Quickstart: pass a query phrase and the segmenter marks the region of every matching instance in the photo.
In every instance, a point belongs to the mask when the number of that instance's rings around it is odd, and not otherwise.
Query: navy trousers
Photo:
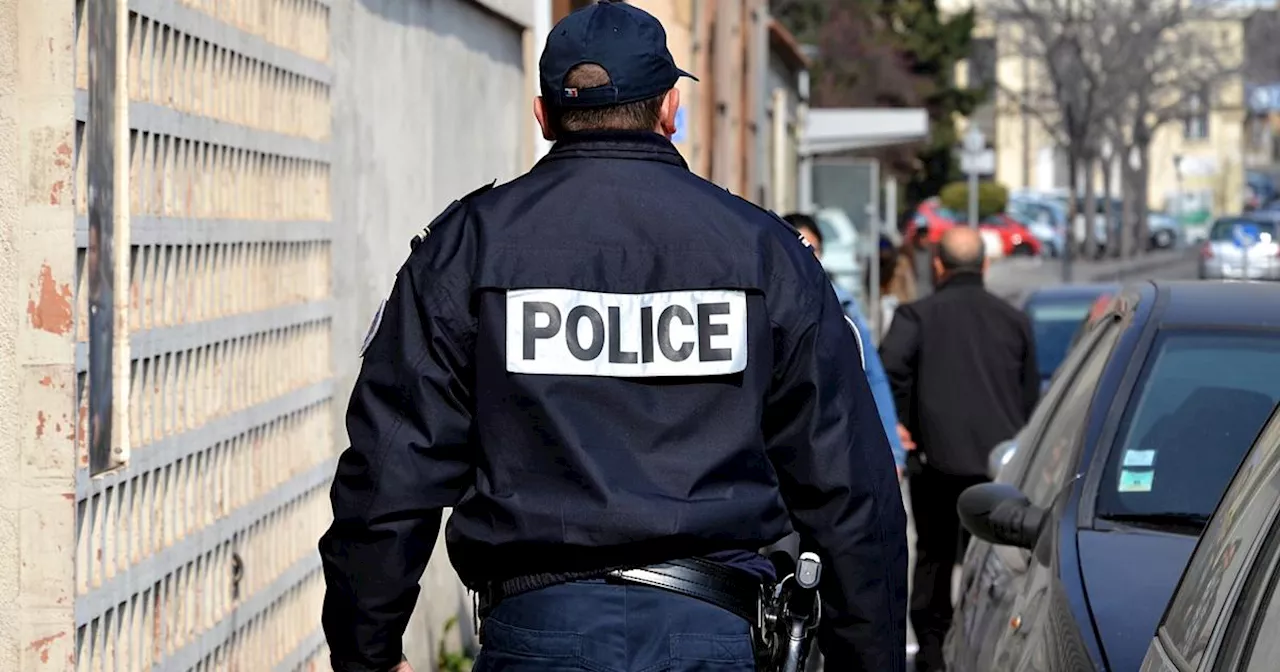
[[[755,668],[750,625],[739,616],[699,600],[652,588],[595,581],[585,581],[560,585],[512,597],[500,602],[483,622],[480,637],[482,648],[472,672],[753,672]]]

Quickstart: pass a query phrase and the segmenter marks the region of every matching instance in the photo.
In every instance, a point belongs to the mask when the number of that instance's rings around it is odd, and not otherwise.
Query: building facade
[[[251,4],[200,0],[0,0],[0,296],[0,454],[9,468],[0,472],[0,670],[325,670],[327,655],[319,622],[323,584],[315,542],[330,520],[327,492],[337,454],[346,446],[343,412],[359,366],[359,345],[416,232],[453,199],[491,181],[513,179],[547,148],[531,119],[538,53],[562,0],[262,0]],[[673,54],[704,80],[680,83],[687,104],[677,145],[697,171],[752,199],[791,192],[799,99],[789,84],[801,61],[767,50],[781,44],[761,1],[652,0],[644,4],[666,24]],[[436,651],[469,641],[471,604],[439,543],[423,581],[423,592],[406,636],[406,651],[418,669],[433,669]],[[445,640],[444,624],[453,617],[463,625]],[[770,71],[771,53],[786,67]]]

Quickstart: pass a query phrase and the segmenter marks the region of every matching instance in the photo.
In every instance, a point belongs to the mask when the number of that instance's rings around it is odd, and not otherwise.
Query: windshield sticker
[[[1153,465],[1156,451],[1152,450],[1127,450],[1124,454],[1123,467],[1150,467]]]
[[[1149,492],[1153,489],[1154,471],[1138,471],[1126,469],[1122,469],[1120,475],[1118,488],[1118,492],[1124,493],[1143,492]]]

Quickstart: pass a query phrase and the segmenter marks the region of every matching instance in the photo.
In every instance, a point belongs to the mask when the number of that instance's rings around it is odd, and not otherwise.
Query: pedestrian
[[[960,527],[956,507],[960,493],[969,486],[987,481],[987,455],[995,445],[1014,436],[1027,421],[1038,399],[1039,378],[1030,323],[1023,313],[984,289],[983,276],[988,266],[979,232],[967,227],[956,227],[943,234],[933,261],[936,288],[933,294],[898,308],[893,324],[881,344],[880,353],[892,388],[899,415],[917,447],[908,457],[908,490],[918,539],[909,616],[919,644],[915,670],[929,672],[945,669],[941,645],[952,620],[951,585],[959,550],[969,538]]]
[[[906,454],[903,442],[905,430],[901,433],[892,393],[870,329],[854,297],[841,286],[833,282],[832,287],[845,314],[856,327],[862,348],[866,377],[872,391],[883,427],[889,440],[900,480],[904,473]],[[786,214],[783,219],[796,228],[809,244],[815,256],[821,261],[823,251],[823,237],[819,228],[811,216],[799,213]]]
[[[550,31],[542,56],[535,116],[552,148],[528,173],[502,186],[480,189],[450,206],[419,237],[368,333],[346,420],[351,446],[340,458],[331,494],[334,522],[319,543],[327,583],[322,619],[335,671],[403,671],[402,640],[445,509],[452,507],[445,534],[450,562],[478,599],[481,650],[474,670],[754,670],[754,635],[761,584],[773,581],[773,566],[757,551],[797,529],[823,560],[820,645],[835,671],[905,670],[906,564],[905,517],[888,449],[853,334],[817,261],[785,221],[692,174],[674,146],[681,72],[672,60],[661,23],[633,5],[601,1],[568,15]]]

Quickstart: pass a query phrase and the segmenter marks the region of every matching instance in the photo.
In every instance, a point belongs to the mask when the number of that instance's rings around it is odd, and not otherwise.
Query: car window
[[[1021,446],[1014,454],[1009,463],[1001,470],[999,481],[1019,485],[1030,458],[1034,451],[1038,438],[1054,413],[1081,364],[1100,336],[1098,331],[1092,331],[1082,337],[1080,344],[1069,351],[1053,382],[1041,397],[1027,423],[1015,437],[1017,445]]]
[[[1264,609],[1261,618],[1246,635],[1249,639],[1249,649],[1247,663],[1243,669],[1247,672],[1274,672],[1280,659],[1280,637],[1276,637],[1280,630],[1280,594],[1276,591],[1280,583],[1280,572],[1274,571],[1278,560],[1273,556],[1263,561],[1272,568],[1272,574],[1263,599]],[[1279,549],[1280,545],[1273,545]]]
[[[1173,528],[1190,528],[1196,533],[1212,513],[1238,465],[1280,398],[1280,332],[1244,332],[1199,330],[1163,332],[1158,335],[1134,397],[1103,472],[1095,513],[1101,518]]]
[[[1168,642],[1192,668],[1198,668],[1210,643],[1215,628],[1224,614],[1233,589],[1260,543],[1263,532],[1268,528],[1273,506],[1269,501],[1277,498],[1274,490],[1280,467],[1274,451],[1255,450],[1232,480],[1229,491],[1222,499],[1223,507],[1214,517],[1202,536],[1168,608],[1162,630]],[[1280,422],[1271,422],[1258,440],[1259,445],[1274,445],[1280,442]]]
[[[1026,306],[1026,311],[1032,323],[1038,367],[1041,377],[1049,377],[1062,362],[1083,320],[1087,317],[1094,302],[1092,298],[1074,298],[1070,299],[1058,299],[1034,300]]]
[[[1061,402],[1048,421],[1031,457],[1020,489],[1034,505],[1047,508],[1054,497],[1068,481],[1075,466],[1089,408],[1103,371],[1122,329],[1119,322],[1112,322],[1106,325],[1077,372],[1064,391]]]
[[[1210,240],[1218,242],[1232,241],[1236,225],[1251,225],[1258,230],[1260,238],[1265,242],[1275,238],[1276,234],[1276,227],[1274,222],[1262,220],[1232,219],[1224,219],[1215,222],[1210,232]]]

